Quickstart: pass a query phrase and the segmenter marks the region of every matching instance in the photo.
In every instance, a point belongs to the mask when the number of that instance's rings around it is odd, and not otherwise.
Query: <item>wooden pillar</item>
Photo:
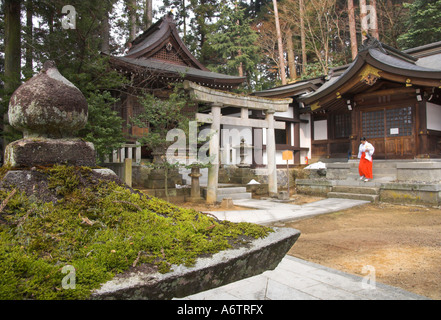
[[[416,142],[418,150],[416,150],[417,156],[421,158],[429,157],[428,143],[427,118],[427,109],[425,100],[417,103],[416,108],[415,114],[416,124]]]
[[[358,157],[359,140],[358,133],[358,123],[357,119],[359,116],[359,112],[355,110],[353,105],[353,109],[351,112],[351,133],[350,137],[351,149],[351,158],[354,159]]]
[[[294,151],[294,164],[300,164],[301,161],[300,154],[300,123],[295,123],[294,126],[294,147],[295,147],[299,148],[299,150],[298,151]]]
[[[211,161],[211,165],[208,170],[208,174],[207,195],[206,202],[209,204],[214,204],[217,200],[217,192],[219,169],[219,154],[220,150],[219,143],[221,112],[221,105],[217,104],[213,104],[211,110],[212,122],[211,126],[212,134],[209,144],[209,154]]]
[[[268,124],[266,143],[268,176],[268,185],[269,195],[273,196],[277,195],[277,181],[276,158],[276,145],[275,140],[274,117],[274,110],[267,110],[266,113],[266,120]]]

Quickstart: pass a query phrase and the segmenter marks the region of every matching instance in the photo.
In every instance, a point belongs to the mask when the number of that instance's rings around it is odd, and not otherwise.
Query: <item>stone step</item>
[[[398,171],[397,168],[373,168],[373,170],[372,170],[374,175],[378,174],[383,175],[392,175],[396,176]],[[358,176],[358,168],[352,168],[349,172],[349,174],[357,174]]]
[[[241,193],[245,193],[246,191],[246,187],[226,187],[222,188],[218,188],[218,194],[221,195]]]
[[[373,173],[373,177],[374,177],[373,181],[382,182],[388,182],[393,181],[397,179],[397,175],[385,174],[377,174]],[[350,181],[360,181],[360,177],[358,173],[349,173],[347,176],[347,180]]]
[[[332,182],[332,186],[337,186],[358,187],[364,187],[377,188],[381,187],[381,183],[388,182],[388,180],[385,180],[376,178],[373,180],[368,181],[370,182],[365,182],[357,178],[357,179],[337,180],[333,180]]]
[[[351,186],[346,186],[343,185],[339,186],[335,186],[332,188],[332,192],[345,193],[364,194],[374,195],[378,195],[379,193],[379,188],[371,187],[367,187],[361,186],[363,187]]]
[[[217,189],[217,197],[216,202],[220,202],[225,198],[231,198],[232,200],[251,199],[252,199],[252,193],[246,191],[246,187],[221,187]],[[207,189],[203,187],[203,197],[206,198],[207,194]]]
[[[329,192],[328,194],[328,198],[341,198],[345,199],[362,200],[373,202],[378,202],[379,198],[379,195],[365,194],[348,193],[338,192]]]
[[[396,169],[397,167],[397,163],[406,163],[405,161],[393,160],[395,161],[375,160],[374,158],[373,167],[375,169]],[[333,168],[345,168],[343,167],[354,169],[358,169],[359,164],[359,160],[355,161],[351,161],[346,163],[339,163],[329,164],[328,167]]]
[[[217,197],[217,202],[221,202],[224,198],[230,198],[233,200],[252,199],[252,194],[250,193],[244,192],[244,193],[226,194],[218,194]]]

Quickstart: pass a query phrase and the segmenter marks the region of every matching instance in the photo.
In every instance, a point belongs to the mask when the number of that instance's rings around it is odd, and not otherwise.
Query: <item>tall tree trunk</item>
[[[185,40],[187,33],[187,12],[186,7],[185,0],[182,0],[182,4],[183,12],[182,16],[183,18],[183,37]]]
[[[149,28],[152,24],[153,16],[153,11],[152,4],[153,0],[145,0],[144,5],[144,15],[143,19],[144,25],[145,30]]]
[[[355,59],[358,53],[357,37],[356,32],[355,11],[353,0],[348,0],[348,4],[349,22],[350,39],[351,43],[352,60],[356,60]]]
[[[276,28],[277,34],[278,45],[279,57],[279,68],[282,84],[283,85],[287,84],[286,83],[285,65],[284,60],[283,44],[282,39],[280,27],[278,11],[277,4],[277,0],[273,0],[275,19]]]
[[[30,78],[32,76],[33,72],[33,24],[32,20],[33,16],[33,0],[27,0],[26,3],[26,35],[27,41],[26,41],[25,64],[25,70],[24,74],[26,78]]]
[[[21,0],[5,0],[5,57],[5,81],[4,86],[6,95],[12,94],[15,89],[20,85],[21,61],[21,27],[20,16]]]
[[[372,0],[370,1],[371,5],[371,9],[370,13],[371,21],[370,19],[371,24],[372,36],[379,40],[378,20],[377,9],[377,2],[376,0]]]
[[[241,62],[240,61],[238,68],[238,75],[241,77],[245,76],[244,75],[243,67],[243,63]],[[238,57],[242,56],[242,52],[240,48],[238,51]],[[240,22],[238,19],[235,24],[239,27],[240,26]],[[235,9],[238,10],[238,5],[236,2],[235,7]],[[240,40],[240,37],[239,38]]]
[[[5,0],[4,5],[5,38],[4,67],[5,71],[4,90],[6,96],[10,96],[20,85],[21,61],[21,25],[20,18],[21,0]],[[10,131],[10,127],[8,123],[8,111],[6,107],[5,113],[3,115],[3,121],[2,126],[3,132],[6,133]],[[5,134],[3,136],[3,154],[6,146],[9,142]]]
[[[104,15],[104,16],[101,27],[101,52],[108,54],[110,53],[110,32],[109,17],[109,13],[107,10]]]
[[[136,37],[137,29],[137,25],[136,6],[137,8],[136,0],[128,0],[127,7],[128,5],[129,17],[129,41],[131,41],[135,39]]]
[[[297,78],[297,74],[295,60],[295,54],[294,49],[292,32],[290,28],[289,28],[286,34],[287,40],[287,54],[288,58],[289,76],[291,80],[296,80]]]
[[[306,71],[307,62],[306,45],[305,25],[304,24],[304,5],[303,0],[299,0],[300,18],[300,27],[301,37],[302,57],[302,73],[305,73]]]
[[[360,13],[361,27],[362,37],[362,41],[366,40],[368,38],[365,36],[365,32],[366,34],[370,33],[368,31],[369,27],[368,26],[367,13],[367,9],[366,0],[360,0]]]

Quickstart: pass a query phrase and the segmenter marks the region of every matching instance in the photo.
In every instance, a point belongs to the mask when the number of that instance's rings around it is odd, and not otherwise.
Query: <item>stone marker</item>
[[[189,201],[194,202],[200,202],[204,200],[201,196],[200,182],[199,179],[202,175],[200,172],[200,168],[198,166],[194,166],[191,168],[191,172],[192,173],[188,174],[191,178],[191,195],[188,199]]]
[[[225,209],[229,209],[234,207],[233,201],[232,198],[223,198],[221,202],[221,208]]]
[[[278,194],[278,199],[281,200],[288,200],[290,199],[289,194],[287,191],[280,191]]]
[[[21,85],[12,95],[10,101],[8,115],[11,126],[23,132],[24,138],[9,144],[5,150],[5,165],[13,168],[39,166],[58,164],[65,164],[81,166],[96,166],[96,157],[93,144],[74,137],[76,133],[86,125],[88,116],[88,109],[87,102],[81,91],[59,73],[53,61],[46,61],[40,73]]]

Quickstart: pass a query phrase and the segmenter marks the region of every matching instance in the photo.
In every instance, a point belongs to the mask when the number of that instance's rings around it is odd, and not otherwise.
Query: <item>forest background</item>
[[[401,50],[441,40],[441,0],[243,0],[163,0],[2,0],[0,7],[0,112],[3,116],[2,136],[7,140],[14,140],[16,135],[7,125],[7,108],[11,94],[22,83],[37,73],[46,59],[54,60],[60,72],[83,92],[89,102],[89,124],[79,135],[94,143],[100,154],[109,153],[124,142],[120,118],[111,108],[118,98],[110,92],[123,91],[130,86],[130,80],[110,69],[106,57],[102,52],[114,55],[123,55],[132,40],[168,12],[172,11],[182,38],[189,49],[203,64],[213,71],[234,75],[244,76],[247,80],[240,91],[247,93],[310,78],[326,76],[331,68],[350,63],[362,41],[362,9],[366,6],[375,11],[374,20],[377,30],[370,30],[382,42]],[[69,4],[75,9],[74,28],[67,28],[62,24],[67,15],[61,8]]]

